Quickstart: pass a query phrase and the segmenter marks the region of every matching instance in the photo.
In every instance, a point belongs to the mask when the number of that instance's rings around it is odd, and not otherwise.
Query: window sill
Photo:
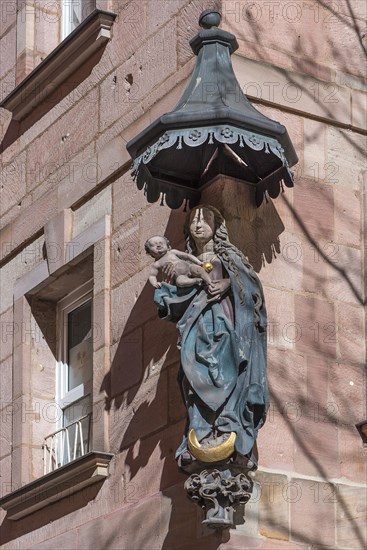
[[[88,486],[103,480],[108,476],[108,466],[110,461],[114,455],[110,453],[100,452],[90,452],[85,455],[51,472],[13,492],[0,499],[0,507],[7,511],[7,519],[14,520],[20,519],[50,504],[58,501]]]
[[[87,60],[111,38],[111,28],[116,17],[116,13],[96,9],[40,63],[5,99],[0,103],[0,107],[12,112],[14,121],[20,122],[25,119],[27,115],[41,103],[74,72],[80,68]]]

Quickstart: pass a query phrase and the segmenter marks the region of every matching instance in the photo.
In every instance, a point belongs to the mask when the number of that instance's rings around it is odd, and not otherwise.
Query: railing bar
[[[72,422],[67,426],[59,429],[46,437],[44,447],[44,471],[47,473],[52,471],[65,464],[66,460],[65,454],[67,454],[67,459],[70,463],[72,454],[74,460],[76,457],[78,445],[78,436],[79,434],[80,441],[81,457],[86,453],[86,446],[84,443],[84,431],[82,422],[87,419],[87,447],[89,448],[90,439],[91,421],[92,412],[88,414]],[[70,440],[70,429],[75,425],[74,446],[73,451],[71,451]],[[50,440],[50,444],[48,447],[48,440]],[[48,464],[48,472],[47,471],[47,462]],[[47,458],[47,451],[49,455]]]
[[[52,471],[53,470],[52,465],[52,450],[54,446],[54,440],[53,438],[51,439],[50,454],[49,467],[49,471]]]
[[[55,458],[56,468],[59,467],[60,457],[60,455],[62,451],[62,439],[60,436],[60,434],[58,434],[55,438]]]
[[[46,463],[47,459],[46,452],[47,454],[46,446],[46,442],[43,447],[43,464],[44,464],[43,468],[44,472],[44,476],[47,472],[47,465]]]
[[[67,444],[67,449],[68,461],[69,463],[71,459],[70,456],[70,442],[68,426],[68,427],[65,428],[65,433]]]
[[[77,458],[76,457],[77,442],[78,432],[78,428],[77,430],[78,424],[76,424],[75,427],[74,444],[74,448],[73,459]]]
[[[79,420],[79,430],[81,445],[81,450],[83,456],[84,454],[84,446],[83,435],[81,423],[81,420]]]
[[[90,449],[90,443],[92,435],[92,429],[91,414],[88,419],[88,436],[87,434],[88,440],[87,438],[88,444],[88,452]]]
[[[64,430],[60,432],[61,438],[61,448],[59,460],[59,464],[62,465],[64,464],[64,460],[65,446],[65,430]]]
[[[83,420],[88,417],[90,417],[92,413],[90,413],[86,415],[77,420],[72,422],[66,427],[61,428],[58,430],[48,435],[47,438],[53,437],[53,436],[62,431],[66,429],[76,423]]]

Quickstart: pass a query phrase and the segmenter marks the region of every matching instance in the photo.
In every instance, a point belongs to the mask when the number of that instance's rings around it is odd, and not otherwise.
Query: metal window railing
[[[91,412],[75,421],[51,434],[45,438],[45,442],[43,446],[44,456],[44,473],[46,474],[80,457],[89,452],[90,442],[91,420]]]

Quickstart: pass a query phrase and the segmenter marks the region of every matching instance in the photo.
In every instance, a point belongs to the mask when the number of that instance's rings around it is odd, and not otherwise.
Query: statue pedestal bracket
[[[194,473],[189,477],[185,483],[185,488],[188,494],[189,498],[198,503],[205,511],[206,517],[202,523],[211,528],[221,530],[235,527],[234,520],[234,514],[238,506],[246,504],[250,498],[253,486],[253,482],[247,473],[239,472],[233,472],[226,465],[222,470],[219,466],[215,467],[204,469],[199,473]]]

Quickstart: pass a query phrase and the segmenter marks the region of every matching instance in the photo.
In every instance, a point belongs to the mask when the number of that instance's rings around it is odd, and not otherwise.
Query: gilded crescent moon
[[[205,463],[216,462],[229,458],[233,453],[235,449],[234,445],[236,438],[236,433],[231,431],[229,438],[219,445],[215,447],[203,448],[200,444],[198,440],[194,429],[190,429],[188,436],[188,447],[193,456],[197,459]]]

